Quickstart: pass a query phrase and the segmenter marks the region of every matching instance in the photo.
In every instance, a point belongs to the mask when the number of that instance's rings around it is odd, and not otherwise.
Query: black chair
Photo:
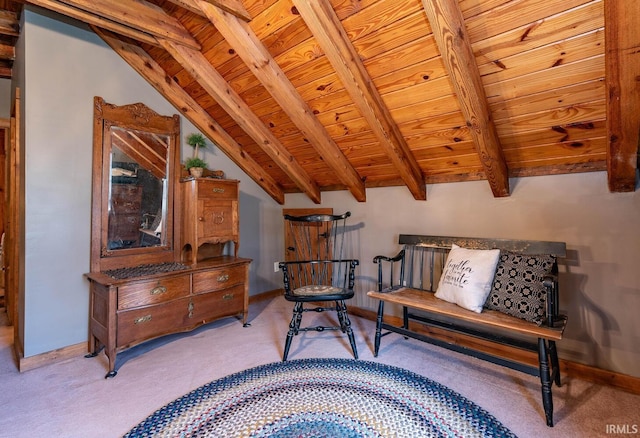
[[[343,259],[346,219],[352,214],[348,212],[341,215],[318,215],[296,216],[285,215],[286,225],[293,245],[287,248],[290,261],[278,263],[283,273],[285,299],[294,303],[293,313],[284,347],[283,362],[287,359],[293,337],[301,332],[309,331],[340,330],[348,336],[354,357],[358,358],[355,340],[345,302],[354,296],[355,268],[360,263],[357,259]],[[337,311],[338,326],[324,326],[300,327],[303,313],[311,312]],[[332,307],[326,307],[328,303],[333,303]]]

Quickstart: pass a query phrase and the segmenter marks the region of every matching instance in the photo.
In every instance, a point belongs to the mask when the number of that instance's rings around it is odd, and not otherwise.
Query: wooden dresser
[[[116,376],[116,357],[118,352],[151,339],[172,333],[188,331],[219,318],[238,315],[247,326],[250,259],[237,257],[239,240],[238,195],[238,181],[204,178],[187,178],[179,183],[181,215],[180,227],[176,228],[179,238],[176,245],[182,249],[180,261],[134,265],[87,274],[91,288],[90,311],[90,356],[95,356],[104,346],[109,362],[109,370],[106,377]],[[116,190],[136,195],[125,187]],[[233,256],[230,249],[225,248],[229,242],[233,242]]]
[[[237,315],[241,317],[243,324],[247,326],[249,284],[248,277],[250,260],[231,256],[221,256],[189,266],[182,265],[185,269],[115,279],[122,270],[114,270],[115,277],[108,272],[98,272],[86,274],[91,284],[90,321],[90,356],[96,356],[103,346],[109,361],[109,370],[106,377],[116,376],[116,357],[118,352],[150,339],[173,333],[188,331],[219,318]],[[134,276],[138,267],[127,268]]]
[[[90,294],[88,356],[95,356],[104,348],[108,361],[108,378],[117,374],[116,356],[119,352],[151,339],[170,334],[187,331],[220,318],[238,316],[247,327],[250,259],[238,257],[239,235],[238,201],[240,181],[206,178],[181,178],[180,147],[180,119],[179,115],[163,116],[140,103],[119,106],[107,103],[98,95],[94,99],[94,126],[90,273],[85,274],[89,281]],[[140,226],[151,213],[159,223],[151,230],[153,241],[147,242],[140,238]],[[118,163],[126,163],[127,169],[135,169],[135,178],[124,178]]]

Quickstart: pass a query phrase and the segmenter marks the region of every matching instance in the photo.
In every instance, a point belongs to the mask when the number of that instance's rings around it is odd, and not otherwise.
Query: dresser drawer
[[[135,283],[131,283],[118,288],[118,310],[126,309],[165,302],[181,297],[185,297],[189,295],[190,287],[190,275],[183,275],[179,276],[157,279]]]
[[[222,268],[204,272],[198,272],[193,274],[193,293],[198,294],[206,292],[224,289],[235,285],[244,283],[246,277],[247,265]]]
[[[115,184],[112,186],[111,201],[111,208],[116,214],[139,213],[142,202],[142,187],[135,185],[129,185]]]
[[[116,214],[139,214],[141,207],[141,201],[120,198],[112,200],[112,211]]]
[[[244,299],[244,285],[238,285],[231,288],[206,294],[203,294],[193,297],[193,307],[190,318],[194,324],[198,324],[211,321],[218,318],[239,314],[243,313]]]
[[[197,181],[197,195],[199,199],[233,200],[237,200],[238,196],[238,185],[236,181],[214,180],[205,180],[201,179]]]
[[[178,300],[153,306],[123,311],[117,313],[117,329],[116,344],[118,348],[125,347],[162,335],[179,331],[183,328],[191,307],[189,298],[183,298]]]

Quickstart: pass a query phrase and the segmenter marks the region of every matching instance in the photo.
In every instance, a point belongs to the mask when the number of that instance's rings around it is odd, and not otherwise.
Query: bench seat
[[[388,303],[401,305],[424,311],[442,315],[471,323],[508,330],[513,333],[556,341],[561,340],[566,324],[566,317],[557,322],[553,328],[543,325],[539,326],[535,324],[494,310],[485,309],[482,313],[476,313],[435,297],[434,293],[422,290],[403,287],[387,292],[370,291],[366,294],[372,298],[382,300]]]

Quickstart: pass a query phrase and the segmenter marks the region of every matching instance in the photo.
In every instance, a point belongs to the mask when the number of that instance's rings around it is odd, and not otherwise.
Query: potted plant
[[[185,167],[189,172],[193,176],[198,178],[202,176],[204,170],[207,166],[207,163],[199,157],[190,157],[185,162]]]
[[[197,132],[188,135],[186,139],[187,144],[188,144],[194,148],[193,156],[185,161],[185,167],[193,177],[201,177],[205,168],[207,167],[207,163],[203,160],[199,158],[199,148],[206,148],[206,139],[201,133]]]
[[[192,133],[187,136],[186,140],[187,144],[188,144],[194,148],[193,158],[197,158],[199,155],[199,148],[206,148],[206,138],[200,133]]]

